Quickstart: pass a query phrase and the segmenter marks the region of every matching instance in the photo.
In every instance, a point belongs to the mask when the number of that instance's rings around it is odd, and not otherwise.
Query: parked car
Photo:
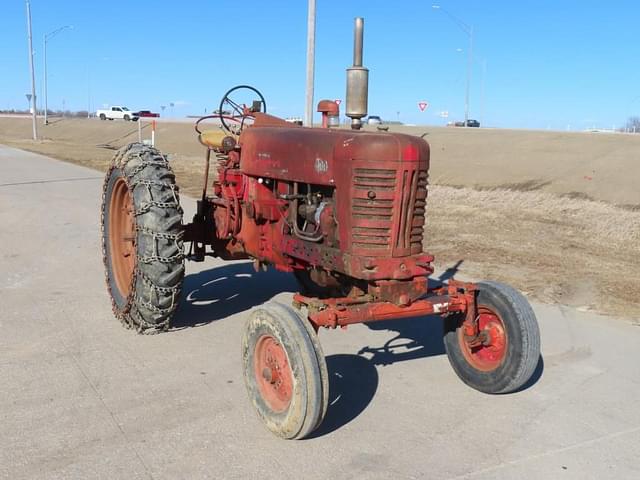
[[[380,116],[370,115],[367,120],[367,124],[372,125],[378,125],[382,123],[382,120]]]
[[[466,126],[469,127],[480,127],[480,125],[479,121],[472,119],[468,119],[467,122]],[[465,126],[465,122],[463,121],[456,121],[453,126],[459,127],[463,127]]]
[[[137,113],[131,112],[127,107],[121,106],[113,106],[108,109],[101,110],[97,110],[96,116],[102,120],[107,120],[122,119],[126,121],[137,121],[138,117]]]
[[[139,117],[151,117],[155,118],[160,117],[160,114],[158,113],[152,112],[149,110],[140,110],[140,111],[133,113]]]

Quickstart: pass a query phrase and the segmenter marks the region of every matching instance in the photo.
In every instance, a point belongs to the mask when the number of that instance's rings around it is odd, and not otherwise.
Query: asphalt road
[[[240,336],[249,308],[276,296],[287,300],[295,286],[289,276],[272,272],[256,274],[248,263],[225,264],[212,261],[188,265],[184,297],[173,332],[154,336],[140,336],[124,329],[113,319],[104,284],[99,241],[100,173],[0,145],[0,478],[166,478],[283,479],[522,478],[569,479],[640,478],[640,328],[628,321],[606,318],[557,306],[534,304],[541,325],[543,358],[532,386],[516,394],[492,397],[467,388],[454,374],[443,352],[439,322],[429,318],[320,332],[331,376],[331,402],[327,418],[314,438],[298,442],[275,439],[259,422],[246,397],[240,366]],[[188,209],[194,208],[191,199],[183,199]]]

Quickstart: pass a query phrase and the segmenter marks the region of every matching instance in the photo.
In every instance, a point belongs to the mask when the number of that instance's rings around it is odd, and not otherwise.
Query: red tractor
[[[428,144],[421,138],[404,134],[361,131],[361,120],[367,113],[368,70],[362,66],[362,19],[356,19],[354,66],[348,69],[346,111],[353,129],[337,129],[339,111],[336,102],[321,101],[324,129],[301,127],[267,114],[265,98],[254,87],[236,86],[222,98],[218,114],[197,121],[198,140],[207,148],[203,192],[192,222],[184,225],[175,178],[165,156],[153,148],[134,143],[118,152],[105,179],[102,209],[103,252],[107,283],[115,315],[126,325],[144,334],[167,330],[180,299],[185,258],[201,262],[210,255],[228,260],[253,259],[257,269],[269,266],[294,274],[301,288],[289,306],[271,301],[252,310],[241,342],[245,382],[252,404],[269,430],[284,438],[303,438],[315,430],[323,420],[328,404],[328,372],[317,334],[319,328],[334,328],[356,323],[416,317],[425,322],[435,315],[445,318],[445,349],[453,369],[465,383],[480,391],[496,394],[517,391],[531,378],[539,360],[540,340],[536,318],[526,299],[511,287],[494,282],[466,283],[452,280],[439,285],[429,283],[434,257],[422,250],[430,153]],[[210,119],[220,122],[218,128],[206,131],[201,128]],[[209,185],[209,171],[213,156],[215,178]],[[183,252],[183,242],[191,242],[188,256]],[[237,100],[242,92],[249,95],[250,101]]]

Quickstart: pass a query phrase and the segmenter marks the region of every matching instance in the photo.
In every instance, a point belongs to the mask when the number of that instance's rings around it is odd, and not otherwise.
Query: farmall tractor
[[[289,305],[271,301],[255,308],[249,316],[242,341],[244,376],[249,397],[262,422],[275,434],[288,439],[305,438],[321,424],[328,406],[328,371],[318,337],[319,328],[333,329],[357,323],[416,317],[416,321],[433,321],[434,316],[444,318],[444,346],[453,369],[466,384],[485,393],[498,394],[519,390],[531,378],[539,360],[540,340],[536,318],[526,299],[512,287],[494,282],[467,283],[451,280],[445,284],[429,283],[434,257],[423,250],[423,243],[430,150],[424,139],[406,134],[362,131],[362,119],[367,113],[368,70],[362,66],[362,19],[356,19],[354,65],[347,70],[346,115],[351,118],[351,129],[339,128],[339,107],[334,101],[320,101],[324,129],[301,127],[267,114],[265,99],[254,87],[235,86],[222,99],[218,113],[195,123],[199,139],[206,149],[203,193],[192,222],[185,225],[174,175],[165,156],[154,148],[134,143],[116,153],[104,184],[102,211],[102,242],[107,284],[114,312],[123,324],[144,334],[167,330],[180,300],[185,258],[199,262],[212,255],[226,260],[253,259],[256,269],[271,267],[294,274],[301,288]],[[204,120],[220,122],[215,128],[203,131]],[[216,172],[210,186],[209,173],[211,162]],[[243,93],[252,99],[248,103],[236,99]],[[182,247],[185,242],[191,243],[186,255]]]

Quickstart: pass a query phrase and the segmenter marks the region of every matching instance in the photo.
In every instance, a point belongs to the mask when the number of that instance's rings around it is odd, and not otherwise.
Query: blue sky
[[[352,62],[353,17],[365,17],[364,63],[370,70],[369,113],[410,123],[443,124],[438,112],[447,110],[451,120],[463,118],[468,38],[442,11],[432,9],[435,2],[474,28],[475,38],[470,114],[490,126],[555,129],[621,126],[630,115],[640,114],[640,63],[638,58],[640,1],[503,1],[317,0],[316,65],[315,98],[344,98],[346,69]],[[48,43],[49,85],[49,107],[75,110],[86,109],[90,97],[92,110],[108,103],[155,110],[174,101],[173,115],[199,114],[216,106],[222,94],[234,84],[249,83],[264,93],[271,113],[283,116],[303,116],[304,101],[307,0],[236,1],[114,0],[32,0],[37,93],[42,91],[42,35],[68,23],[75,27],[59,34]],[[27,108],[25,94],[30,90],[24,0],[0,0],[0,108]],[[422,114],[416,103],[426,99],[430,107]],[[487,62],[482,96],[482,60]]]

